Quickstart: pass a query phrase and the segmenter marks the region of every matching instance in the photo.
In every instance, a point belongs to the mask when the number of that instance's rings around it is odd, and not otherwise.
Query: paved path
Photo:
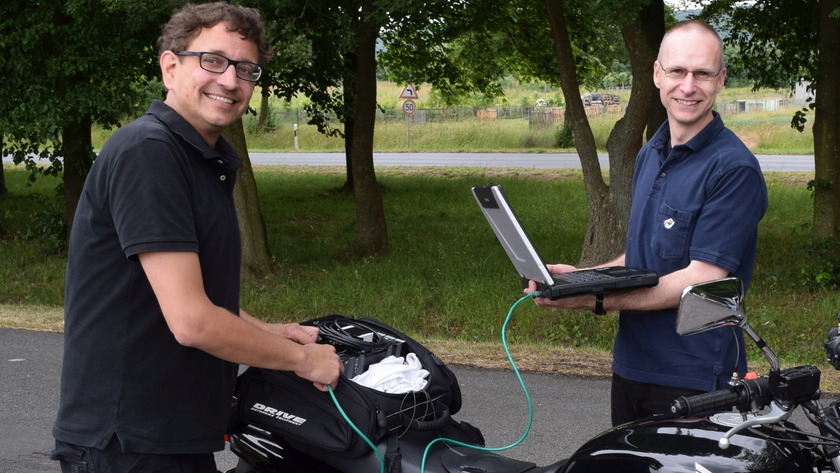
[[[493,168],[498,167],[556,168],[580,169],[581,165],[578,155],[573,153],[398,153],[374,153],[374,166],[461,166]],[[346,164],[344,153],[250,153],[251,164],[289,164],[318,166],[323,165],[337,165],[342,166]],[[758,159],[764,171],[799,171],[806,172],[814,170],[814,157],[810,155],[758,155]],[[607,154],[600,154],[599,157],[602,168],[609,168]]]
[[[581,167],[578,155],[574,153],[374,153],[374,162],[376,166],[462,166],[491,168],[500,167],[548,168],[564,168],[577,169]],[[344,166],[346,163],[344,153],[262,153],[252,152],[249,157],[254,165],[274,165],[278,164],[319,166],[328,165]],[[814,172],[814,155],[757,155],[763,171],[789,171]],[[603,153],[599,156],[602,168],[609,168],[607,155]],[[2,162],[11,162],[11,158],[5,156]]]

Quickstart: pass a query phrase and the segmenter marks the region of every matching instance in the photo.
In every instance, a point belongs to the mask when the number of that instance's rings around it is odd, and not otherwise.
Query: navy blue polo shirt
[[[692,259],[719,266],[743,280],[745,288],[749,286],[755,260],[758,223],[766,211],[768,200],[764,178],[756,158],[734,134],[725,127],[719,115],[715,112],[713,121],[690,141],[669,151],[670,134],[667,120],[641,150],[637,159],[633,185],[633,197],[626,249],[626,265],[654,269],[661,276],[686,267]],[[613,372],[627,379],[654,384],[710,391],[728,381],[736,367],[741,376],[746,372],[746,354],[740,329],[726,328],[689,336],[680,336],[675,332],[676,308],[658,311],[621,311],[614,349]]]
[[[88,175],[76,213],[69,245],[65,295],[65,345],[59,410],[53,432],[56,439],[77,445],[101,448],[116,434],[125,451],[168,454],[208,453],[224,448],[223,438],[238,366],[178,343],[168,328],[154,294],[136,255],[154,251],[186,251],[198,253],[205,290],[213,303],[239,314],[240,236],[232,194],[240,159],[223,138],[212,149],[191,125],[166,104],[156,100],[144,116],[115,132],[105,145]]]

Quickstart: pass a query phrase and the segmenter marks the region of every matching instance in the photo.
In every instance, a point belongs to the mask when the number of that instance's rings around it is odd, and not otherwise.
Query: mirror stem
[[[745,322],[742,328],[747,334],[756,344],[762,351],[765,357],[771,365],[771,371],[778,374],[780,372],[780,368],[777,356],[775,354],[772,350],[749,324]]]

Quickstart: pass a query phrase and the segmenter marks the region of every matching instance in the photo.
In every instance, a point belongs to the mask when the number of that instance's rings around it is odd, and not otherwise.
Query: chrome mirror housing
[[[676,331],[681,335],[690,335],[710,330],[724,326],[736,326],[740,328],[757,344],[770,364],[772,372],[779,373],[780,369],[777,357],[770,347],[765,343],[749,324],[746,317],[745,304],[745,293],[742,281],[736,277],[731,277],[697,284],[685,288],[681,296],[676,323]]]
[[[689,335],[702,332],[726,325],[736,325],[743,328],[747,322],[744,303],[744,291],[742,282],[739,278],[731,277],[688,286],[682,293],[676,323],[676,331],[681,335]]]

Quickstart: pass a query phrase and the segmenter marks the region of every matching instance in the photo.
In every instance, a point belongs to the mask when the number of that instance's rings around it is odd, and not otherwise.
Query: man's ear
[[[175,69],[177,68],[179,62],[179,58],[172,50],[167,50],[162,53],[159,59],[159,65],[160,63],[162,81],[164,86],[167,91],[171,89],[174,84]]]
[[[661,71],[659,65],[658,60],[656,60],[653,65],[653,81],[657,89],[661,88],[660,87],[660,73]]]

